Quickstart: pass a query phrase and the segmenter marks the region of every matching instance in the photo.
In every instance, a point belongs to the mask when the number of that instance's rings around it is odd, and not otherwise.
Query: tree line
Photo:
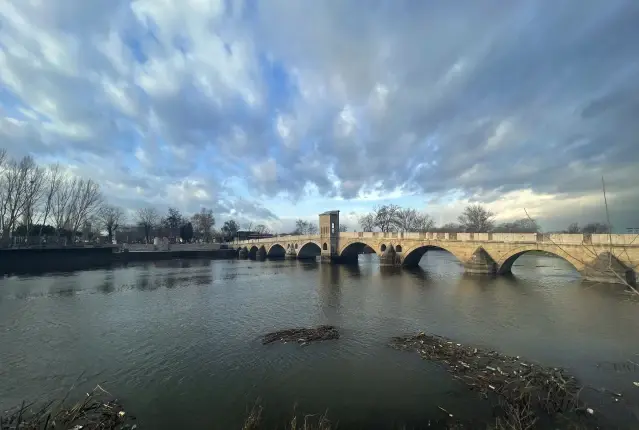
[[[484,232],[507,233],[537,233],[541,231],[540,227],[534,219],[528,218],[523,218],[513,221],[496,224],[494,220],[495,214],[480,204],[473,204],[466,206],[456,222],[447,223],[438,228],[432,218],[427,214],[411,208],[403,208],[397,205],[389,204],[376,207],[372,212],[359,217],[359,223],[363,231],[368,232],[376,231],[387,232]],[[555,233],[606,233],[610,232],[608,225],[598,222],[592,222],[581,227],[576,223],[571,224],[566,230],[559,231]]]
[[[16,160],[9,157],[5,149],[0,149],[0,230],[3,242],[24,240],[35,237],[42,241],[56,237],[72,241],[80,239],[92,240],[106,232],[106,240],[111,241],[117,232],[126,226],[127,217],[124,209],[106,202],[99,186],[94,180],[71,175],[60,163],[40,167],[30,155]],[[226,221],[219,232],[214,232],[215,218],[211,209],[204,208],[189,218],[183,216],[177,208],[170,208],[163,217],[154,207],[138,209],[130,221],[144,231],[144,239],[149,242],[157,235],[180,237],[184,240],[202,239],[208,241],[215,237],[232,238],[240,228],[234,220]]]
[[[0,149],[0,225],[3,241],[11,240],[15,237],[40,236],[56,236],[72,239],[90,217],[97,215],[103,201],[99,185],[92,180],[71,176],[58,164],[43,167],[38,165],[31,156],[26,156],[20,159],[12,159],[7,156],[6,150]]]

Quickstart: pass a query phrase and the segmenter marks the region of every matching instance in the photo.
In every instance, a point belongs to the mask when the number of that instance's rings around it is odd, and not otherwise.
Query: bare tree
[[[301,219],[297,219],[295,225],[295,229],[292,234],[299,235],[304,235],[308,234],[308,232],[310,224],[309,222]]]
[[[70,206],[72,197],[76,186],[77,178],[61,178],[57,191],[54,193],[52,202],[51,211],[56,229],[59,237],[63,229],[70,229],[70,224],[71,210]]]
[[[6,233],[7,229],[5,227],[5,218],[8,206],[7,180],[8,160],[7,154],[5,149],[0,149],[0,230],[2,234]]]
[[[239,227],[236,221],[232,220],[229,220],[225,221],[222,228],[221,227],[221,232],[223,236],[224,241],[228,241],[232,240],[236,236],[239,229]]]
[[[2,148],[0,148],[0,172],[3,172],[7,161],[7,154],[6,149]]]
[[[399,232],[406,232],[415,231],[417,227],[418,215],[417,211],[415,209],[407,208],[398,208],[394,216],[393,222]]]
[[[61,168],[59,164],[55,164],[48,167],[46,171],[44,188],[43,191],[43,204],[41,216],[39,236],[42,236],[44,226],[46,225],[48,217],[52,212],[55,198],[60,189],[63,179]]]
[[[35,162],[31,159],[25,167],[27,171],[25,175],[25,187],[23,213],[24,222],[28,236],[32,225],[34,216],[38,210],[43,196],[45,181],[45,173],[42,168],[38,167]]]
[[[466,232],[487,232],[492,230],[493,226],[493,220],[494,214],[479,204],[474,204],[466,207],[463,212],[457,219]]]
[[[124,212],[120,207],[109,205],[103,205],[98,210],[96,214],[96,218],[100,227],[106,229],[109,243],[111,243],[115,233],[120,226],[125,220]]]
[[[581,229],[582,234],[583,233],[598,234],[604,234],[609,233],[612,231],[611,230],[607,224],[598,222],[592,222],[587,224]]]
[[[367,232],[371,232],[374,230],[375,226],[375,220],[373,215],[372,214],[368,214],[359,218],[359,223],[362,229],[362,231]]]
[[[297,219],[295,225],[296,225],[295,229],[291,234],[300,235],[313,235],[317,234],[319,230],[316,224],[301,219]]]
[[[185,221],[181,213],[177,208],[169,207],[168,210],[167,217],[163,218],[161,222],[165,228],[174,230],[179,228],[183,225]]]
[[[149,243],[152,230],[158,225],[159,221],[159,215],[155,208],[150,207],[146,208],[142,208],[137,211],[137,220],[138,224],[144,229],[145,238],[147,243]]]
[[[253,222],[249,221],[245,223],[244,223],[243,227],[245,231],[247,231],[249,232],[253,231],[254,226]]]
[[[339,227],[339,232],[347,232],[348,230],[348,226],[345,224],[340,224]]]
[[[213,227],[215,224],[215,220],[212,209],[202,208],[200,212],[193,215],[191,221],[195,231],[207,242],[210,240],[212,232]]]
[[[403,232],[426,232],[434,227],[434,222],[430,216],[426,214],[420,213],[413,209],[407,208],[401,208],[396,211],[395,216],[394,223],[398,231]]]
[[[74,182],[75,186],[72,192],[69,215],[69,224],[72,234],[75,234],[84,223],[87,220],[98,210],[102,202],[102,197],[99,185],[91,179],[80,179]]]
[[[9,162],[3,176],[3,194],[2,203],[0,208],[3,224],[3,230],[11,234],[15,228],[19,218],[25,214],[25,208],[29,212],[27,217],[31,218],[37,198],[42,188],[42,175],[40,170],[31,157],[28,156],[19,161],[13,161]]]
[[[435,226],[434,220],[427,214],[418,214],[415,224],[414,231],[423,233],[428,232],[433,230]]]
[[[571,223],[566,231],[566,233],[573,234],[578,234],[582,231],[581,230],[578,223],[576,222],[572,223]]]
[[[264,235],[269,234],[269,230],[268,227],[263,224],[259,224],[254,227],[256,233],[260,235]]]
[[[448,232],[457,233],[462,232],[464,231],[464,227],[459,225],[460,224],[452,223],[448,223],[443,225],[444,226],[437,228],[433,227],[432,226],[431,231],[442,232]]]
[[[308,223],[308,222],[301,219],[297,219],[295,223],[295,231],[292,233],[299,235],[305,234],[307,229]]]
[[[495,227],[493,231],[499,233],[535,233],[540,230],[539,226],[536,221],[531,219],[525,218],[510,222],[503,223]]]
[[[391,204],[375,208],[373,213],[375,226],[379,228],[384,233],[393,231],[397,224],[397,217],[401,207]]]

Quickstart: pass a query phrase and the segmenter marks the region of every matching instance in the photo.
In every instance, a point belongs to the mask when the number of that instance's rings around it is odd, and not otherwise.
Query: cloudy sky
[[[144,206],[177,206],[187,213],[211,206],[221,220],[229,217],[265,221],[277,230],[288,230],[296,217],[313,219],[323,210],[340,209],[353,229],[355,216],[385,202],[426,210],[441,224],[454,220],[468,201],[481,201],[496,212],[499,220],[525,217],[524,207],[547,229],[561,228],[571,221],[605,221],[600,176],[605,176],[615,229],[639,226],[639,3],[635,0],[528,1],[484,0],[453,1],[297,0],[4,0],[0,2],[0,142],[13,157],[31,154],[41,163],[61,162],[78,174],[99,181],[109,201],[132,210]]]

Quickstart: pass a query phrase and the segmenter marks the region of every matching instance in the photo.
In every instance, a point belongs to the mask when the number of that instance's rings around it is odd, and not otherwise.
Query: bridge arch
[[[321,255],[321,248],[319,244],[313,241],[309,241],[301,245],[298,250],[297,255],[298,259],[313,259]]]
[[[343,246],[339,256],[345,258],[356,259],[359,254],[370,253],[374,253],[379,255],[379,247],[374,244],[369,244],[362,241],[354,241],[347,243]]]
[[[425,244],[407,248],[403,253],[402,265],[406,267],[417,267],[421,259],[426,252],[430,250],[440,250],[445,251],[453,255],[462,264],[466,263],[472,255],[472,253],[467,254],[458,252],[441,244]]]
[[[267,250],[266,254],[268,258],[284,258],[286,255],[286,250],[282,245],[278,243],[273,243]]]
[[[535,251],[542,251],[551,254],[568,262],[576,271],[581,272],[584,270],[584,263],[562,250],[557,246],[547,249],[541,249],[531,245],[530,247],[518,248],[502,256],[497,262],[499,267],[498,272],[500,274],[507,274],[511,272],[514,262],[522,255]]]
[[[252,245],[248,250],[248,255],[250,259],[256,259],[257,255],[257,253],[259,249],[256,245]]]

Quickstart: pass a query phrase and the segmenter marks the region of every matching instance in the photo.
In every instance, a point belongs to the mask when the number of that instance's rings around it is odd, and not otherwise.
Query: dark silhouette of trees
[[[137,211],[137,224],[143,228],[146,242],[149,243],[151,240],[151,234],[154,228],[158,227],[159,221],[159,215],[156,209],[151,207],[142,208]]]
[[[202,208],[199,213],[194,214],[191,219],[192,224],[195,231],[204,241],[209,242],[212,236],[212,231],[215,224],[215,218],[212,209]]]
[[[524,218],[511,222],[501,223],[492,230],[497,233],[536,233],[540,231],[540,228],[536,221],[531,219]]]
[[[581,230],[578,223],[574,222],[576,223],[571,223],[566,231],[566,233],[573,234],[577,234],[581,232]]]
[[[371,232],[374,230],[375,226],[375,219],[373,215],[374,214],[367,214],[359,218],[359,223],[363,232]]]
[[[610,230],[607,224],[598,222],[593,222],[586,224],[581,230],[582,233],[591,234],[605,234],[610,232]]]
[[[169,207],[167,216],[162,219],[161,223],[163,227],[173,230],[173,229],[177,229],[184,223],[181,213],[177,208]]]
[[[187,223],[182,225],[179,232],[181,239],[186,242],[191,242],[194,236],[194,231],[193,226],[191,222],[187,222]]]
[[[374,231],[376,228],[383,232],[423,232],[432,231],[435,224],[433,220],[428,214],[422,213],[410,208],[402,208],[397,205],[383,205],[375,208],[373,212],[359,217],[359,223],[363,231]]]
[[[576,222],[570,224],[568,228],[563,233],[576,234],[582,233],[585,234],[606,234],[611,232],[607,224],[599,222],[592,222],[580,227],[578,223]]]
[[[109,205],[103,205],[97,212],[96,217],[99,227],[105,229],[107,232],[108,241],[111,242],[115,233],[118,229],[125,221],[124,211],[120,207]]]
[[[229,220],[224,223],[222,228],[221,229],[222,234],[225,241],[229,241],[233,239],[236,235],[239,229],[239,226],[236,221],[232,220]]]
[[[291,234],[300,235],[312,235],[318,233],[318,228],[316,224],[300,219],[296,220],[296,225],[295,230]]]

